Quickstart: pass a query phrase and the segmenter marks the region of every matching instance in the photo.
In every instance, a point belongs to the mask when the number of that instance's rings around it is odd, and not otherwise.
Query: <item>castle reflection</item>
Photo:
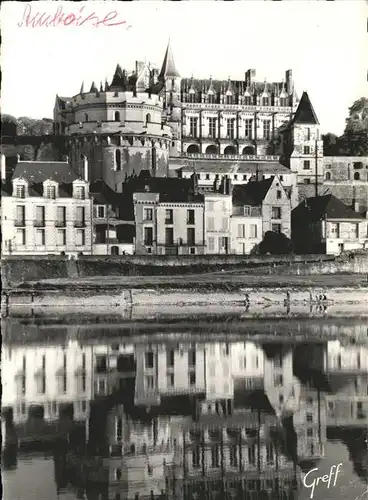
[[[115,334],[112,340],[108,335],[96,342],[71,340],[58,343],[4,343],[2,355],[3,391],[2,399],[3,469],[16,467],[17,457],[25,450],[48,449],[52,451],[55,467],[55,479],[58,491],[71,490],[78,499],[98,500],[226,498],[267,499],[292,499],[296,497],[302,471],[308,470],[324,457],[327,439],[338,439],[348,447],[355,474],[366,481],[367,474],[368,378],[368,347],[362,342],[347,343],[339,340],[296,343],[245,341],[188,342],[158,341],[150,343],[119,341]]]

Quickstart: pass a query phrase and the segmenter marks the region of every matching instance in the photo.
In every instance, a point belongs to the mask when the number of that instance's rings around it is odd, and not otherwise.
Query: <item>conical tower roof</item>
[[[117,64],[113,78],[112,83],[111,81],[110,89],[114,89],[116,88],[121,89],[125,89],[126,83],[126,78],[124,73],[120,65],[118,64]]]
[[[170,41],[169,39],[164,59],[158,79],[162,81],[166,78],[172,78],[179,77],[180,75],[177,70],[175,64]]]
[[[312,105],[309,97],[306,91],[304,91],[301,98],[293,119],[293,123],[303,124],[320,125],[316,115]]]

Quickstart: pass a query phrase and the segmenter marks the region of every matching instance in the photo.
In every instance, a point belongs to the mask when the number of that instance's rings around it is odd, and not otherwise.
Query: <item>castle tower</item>
[[[304,91],[294,116],[290,124],[289,132],[290,136],[290,151],[289,166],[292,172],[297,174],[298,183],[299,201],[307,197],[314,196],[321,194],[319,188],[323,182],[323,142],[320,135],[320,127],[319,122],[307,92]]]
[[[181,83],[181,78],[179,73],[176,68],[175,64],[170,40],[169,40],[160,72],[158,76],[158,80],[163,86],[161,93],[163,95],[164,103],[163,102],[167,124],[172,128],[173,140],[170,154],[173,156],[178,156],[181,151],[181,129],[180,125],[181,121],[181,105],[180,101]]]

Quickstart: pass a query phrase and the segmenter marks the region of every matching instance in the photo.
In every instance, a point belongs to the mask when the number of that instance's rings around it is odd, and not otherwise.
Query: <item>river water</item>
[[[2,432],[3,436],[2,457],[4,496],[6,500],[45,500],[232,499],[293,499],[297,500],[368,499],[368,319],[357,315],[329,317],[325,311],[299,317],[290,315],[253,317],[238,308],[197,308],[185,312],[173,309],[144,311],[74,313],[70,311],[51,314],[29,312],[2,319]]]

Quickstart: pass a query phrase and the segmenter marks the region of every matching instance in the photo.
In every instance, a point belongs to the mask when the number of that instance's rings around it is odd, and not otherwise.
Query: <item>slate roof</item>
[[[305,124],[318,125],[319,123],[313,107],[307,92],[304,91],[301,98],[298,106],[294,116],[291,123],[298,124]]]
[[[179,73],[176,68],[173,55],[170,41],[169,40],[167,47],[164,58],[160,73],[158,77],[159,80],[162,81],[166,78],[171,78],[180,77]]]
[[[170,165],[177,165],[177,168],[184,172],[193,172],[195,167],[196,173],[221,173],[225,174],[234,173],[256,173],[258,168],[259,173],[267,173],[290,174],[291,172],[289,169],[277,162],[257,162],[229,160],[193,160],[193,166],[189,164],[187,159],[170,159]]]
[[[234,206],[242,206],[246,205],[253,206],[261,206],[265,197],[267,194],[271,186],[274,179],[274,175],[273,177],[259,181],[250,182],[246,184],[240,185],[234,185],[233,190],[232,201]]]
[[[292,213],[293,217],[301,220],[318,221],[322,219],[343,220],[349,219],[356,220],[364,220],[363,216],[355,211],[333,195],[329,193],[329,195],[308,198],[294,209]]]
[[[89,189],[90,193],[93,198],[95,204],[100,205],[110,205],[115,206],[119,204],[120,198],[121,196],[110,188],[103,180],[97,180],[91,184]]]
[[[61,184],[68,184],[78,179],[78,175],[76,173],[71,167],[68,162],[38,161],[18,161],[11,179],[22,178],[33,184],[42,183],[46,180],[50,179]]]
[[[231,89],[234,94],[239,94],[243,95],[247,89],[251,95],[258,95],[263,93],[266,87],[268,95],[279,95],[285,84],[282,82],[252,82],[248,89],[245,80],[230,80]],[[208,79],[183,78],[181,82],[181,90],[187,93],[192,86],[196,92],[207,92],[210,87],[213,89],[215,93],[219,93],[226,92],[229,86],[229,80],[215,80],[210,78]]]
[[[70,97],[66,97],[58,96],[57,94],[56,98],[58,103],[59,108],[61,109],[65,109],[65,104],[73,99]]]

